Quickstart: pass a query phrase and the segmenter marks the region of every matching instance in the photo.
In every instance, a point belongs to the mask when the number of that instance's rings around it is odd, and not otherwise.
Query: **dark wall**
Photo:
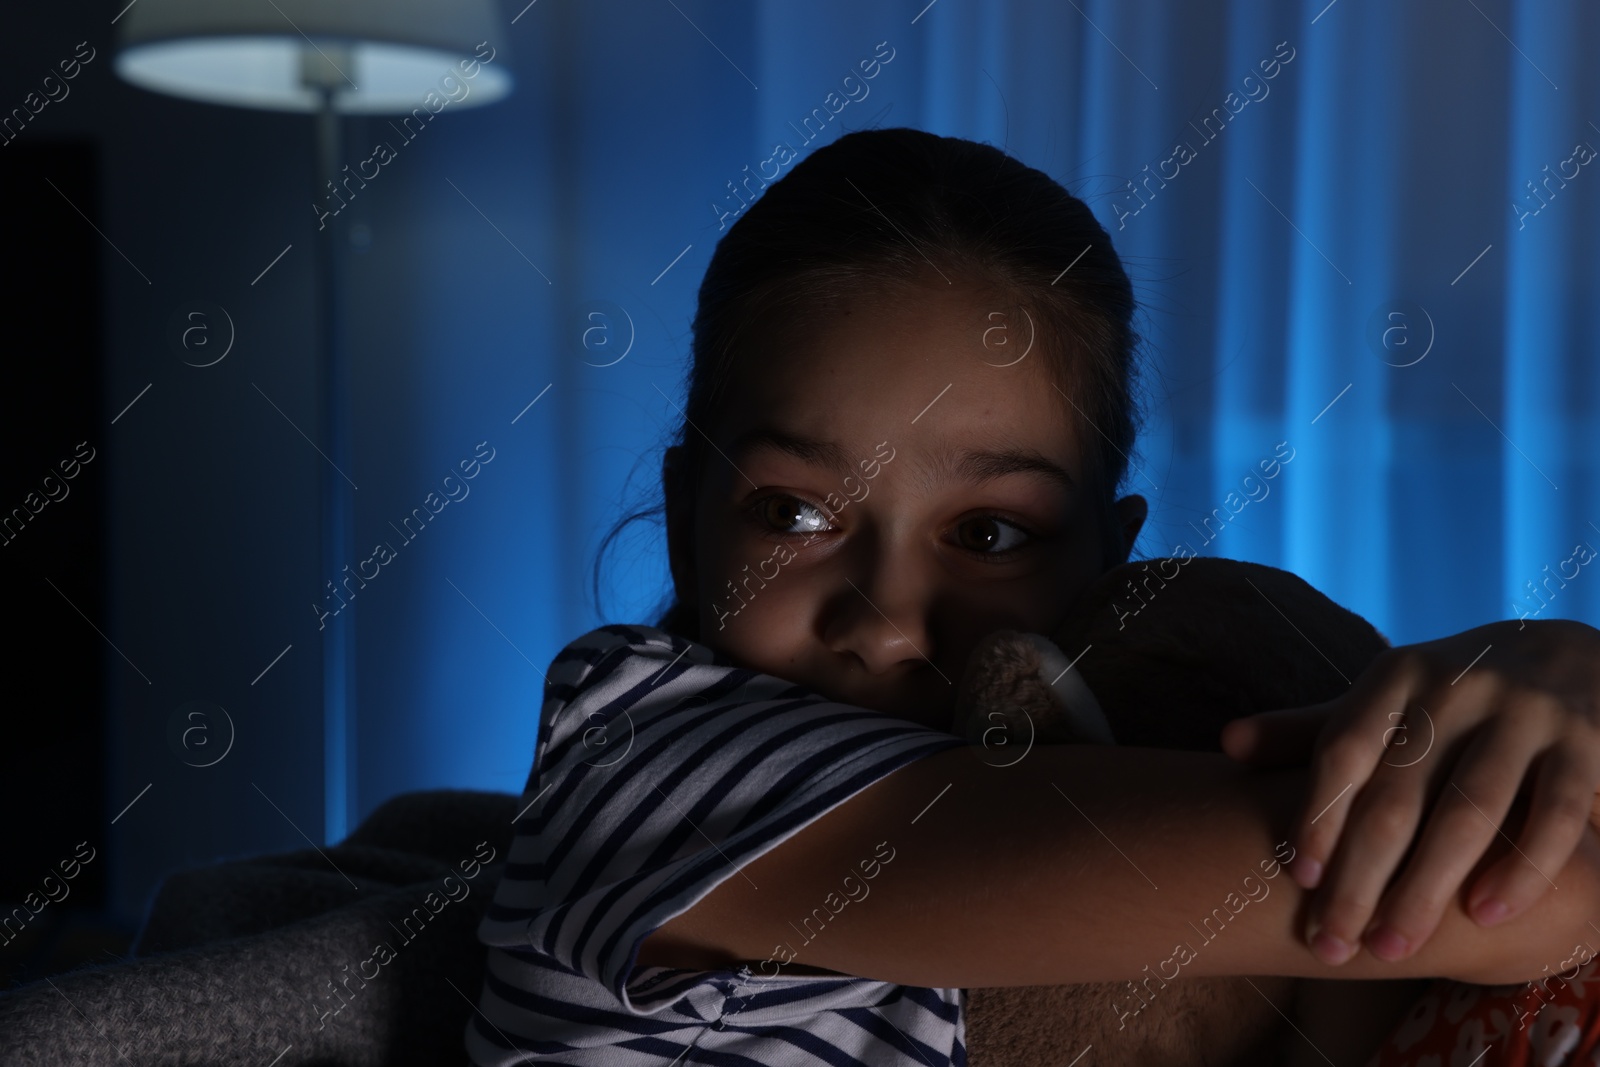
[[[23,249],[57,291],[40,296],[10,287],[6,478],[29,481],[83,440],[96,452],[69,498],[45,511],[12,547],[3,579],[32,610],[15,662],[48,663],[64,680],[32,741],[10,755],[44,781],[33,795],[34,831],[65,857],[84,838],[98,855],[83,870],[86,888],[112,877],[111,910],[130,923],[161,871],[240,849],[305,843],[278,813],[251,814],[252,780],[316,833],[315,797],[296,784],[321,757],[315,709],[319,665],[314,641],[252,688],[250,682],[274,655],[240,619],[287,622],[288,604],[271,593],[311,568],[316,538],[312,462],[280,441],[285,423],[252,386],[309,423],[308,281],[304,261],[282,263],[252,288],[251,279],[304,225],[298,214],[267,191],[307,177],[306,129],[291,118],[165,101],[126,87],[111,74],[111,15],[39,6],[15,13],[18,24],[0,45],[0,89],[7,103],[23,103],[65,59],[81,62],[68,94],[46,106],[0,150],[8,203],[30,206],[7,221],[9,273]],[[71,144],[79,162],[57,194],[25,161]],[[25,881],[43,876],[31,851],[5,867]],[[242,740],[222,763],[199,768],[224,746],[228,718]],[[212,367],[199,367],[221,351],[229,314],[238,334],[231,353]],[[46,575],[82,609],[62,614]],[[84,749],[76,764],[57,770],[72,739]],[[29,370],[44,358],[48,382]]]
[[[37,968],[75,916],[102,908],[107,896],[106,729],[104,643],[94,627],[106,625],[105,446],[98,384],[103,376],[103,303],[97,237],[77,212],[99,217],[101,190],[97,147],[87,138],[18,138],[0,147],[0,201],[17,207],[0,215],[0,243],[8,252],[7,282],[0,289],[0,319],[6,323],[5,356],[0,362],[0,601],[6,605],[7,730],[0,752],[0,808],[12,813],[5,837],[6,861],[0,865],[0,974],[21,979]]]

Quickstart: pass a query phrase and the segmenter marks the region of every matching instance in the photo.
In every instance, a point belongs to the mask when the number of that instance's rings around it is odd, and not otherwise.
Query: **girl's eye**
[[[795,534],[823,532],[829,529],[829,522],[824,512],[817,507],[795,497],[780,494],[767,497],[755,504],[750,511],[762,524],[777,532]]]
[[[1019,548],[1031,539],[1031,535],[1019,526],[997,516],[985,515],[965,521],[958,527],[957,540],[961,547],[981,554],[995,556],[1005,555]]]

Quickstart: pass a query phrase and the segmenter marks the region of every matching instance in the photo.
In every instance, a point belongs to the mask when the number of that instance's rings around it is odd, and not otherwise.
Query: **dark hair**
[[[1138,337],[1131,325],[1135,307],[1132,287],[1108,235],[1085,203],[1049,176],[986,144],[903,127],[851,132],[816,150],[763,192],[719,241],[699,288],[684,420],[673,436],[684,460],[677,475],[686,491],[697,485],[709,449],[697,426],[709,434],[740,355],[759,337],[782,336],[775,327],[805,325],[844,293],[903,290],[944,274],[1000,292],[1037,319],[1036,329],[1058,383],[1077,410],[1073,419],[1103,523],[1104,567],[1109,568],[1128,558],[1111,506],[1128,468],[1140,417],[1134,391]],[[699,639],[697,607],[669,594],[654,625],[689,639]],[[665,513],[665,502],[626,516],[604,537],[595,562],[595,591],[598,604],[600,564],[609,545],[632,521]]]

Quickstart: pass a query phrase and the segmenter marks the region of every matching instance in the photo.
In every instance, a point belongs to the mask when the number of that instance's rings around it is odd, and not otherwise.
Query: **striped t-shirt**
[[[539,1062],[602,1067],[683,1064],[789,1067],[863,1065],[963,1067],[965,1060],[962,990],[913,987],[851,976],[787,974],[782,967],[827,918],[870,892],[870,881],[893,856],[893,841],[843,876],[844,888],[802,924],[758,966],[716,972],[634,965],[640,941],[758,857],[869,785],[918,758],[964,743],[961,739],[868,709],[832,702],[796,683],[735,666],[722,652],[651,627],[611,625],[592,630],[563,648],[549,669],[534,759],[504,874],[477,934],[489,948],[482,996],[465,1033],[469,1057],[479,1067]]]

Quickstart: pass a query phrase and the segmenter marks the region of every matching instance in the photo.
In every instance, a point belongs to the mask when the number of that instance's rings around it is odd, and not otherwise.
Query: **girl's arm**
[[[1553,878],[1558,887],[1512,921],[1480,929],[1454,900],[1435,936],[1412,957],[1391,964],[1362,954],[1336,969],[1317,960],[1296,936],[1304,893],[1278,866],[1289,854],[1281,846],[1308,788],[1308,771],[1247,772],[1217,754],[1061,744],[1036,748],[1014,766],[995,769],[961,748],[917,760],[867,788],[756,860],[643,941],[637,963],[714,970],[750,960],[755,978],[815,968],[916,986],[951,987],[1061,984],[1130,979],[1141,982],[1226,973],[1362,978],[1437,976],[1500,984],[1537,977],[1572,956],[1574,944],[1597,937],[1589,920],[1600,921],[1600,844],[1590,837]]]

